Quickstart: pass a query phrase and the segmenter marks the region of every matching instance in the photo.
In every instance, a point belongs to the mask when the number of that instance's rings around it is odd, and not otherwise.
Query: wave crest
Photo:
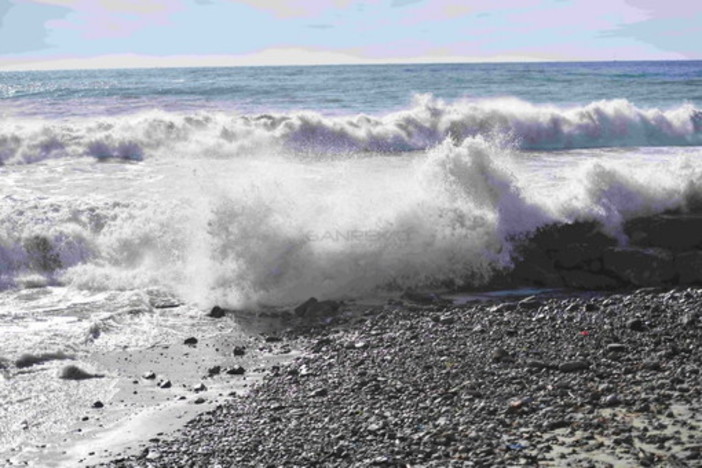
[[[530,150],[548,150],[622,146],[679,146],[702,145],[702,112],[688,103],[669,110],[639,108],[624,99],[600,101],[579,107],[564,107],[534,104],[514,98],[467,100],[447,103],[428,95],[416,96],[413,107],[383,116],[358,115],[331,117],[309,112],[234,116],[213,112],[185,115],[156,111],[128,116],[56,123],[38,121],[0,122],[0,163],[9,164],[31,163],[50,158],[91,156],[100,159],[114,158],[140,161],[144,157],[228,157],[275,152],[353,153],[358,152],[403,152],[429,149],[450,137],[459,142],[477,136],[503,135],[512,140],[518,148]]]

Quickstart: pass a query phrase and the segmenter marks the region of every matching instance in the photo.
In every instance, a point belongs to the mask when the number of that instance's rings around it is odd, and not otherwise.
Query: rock
[[[698,284],[702,283],[702,251],[691,251],[677,254],[674,259],[674,266],[678,276],[678,283],[683,285]]]
[[[20,369],[30,367],[38,364],[42,364],[49,361],[56,360],[70,360],[74,359],[73,356],[70,356],[62,352],[57,352],[53,353],[29,354],[22,354],[15,362],[15,366]]]
[[[319,301],[316,298],[312,297],[305,302],[294,309],[295,314],[299,317],[312,318],[318,318],[327,317],[336,314],[340,307],[338,302],[329,300]]]
[[[74,365],[70,365],[63,368],[60,375],[60,379],[71,380],[84,380],[103,377],[103,375],[95,374],[90,373]]]
[[[309,395],[312,397],[320,397],[327,396],[328,394],[328,390],[325,388],[320,388],[315,390]]]
[[[100,400],[96,401],[92,404],[92,408],[99,409],[104,407],[104,405]]]
[[[636,318],[634,319],[628,320],[626,324],[627,328],[634,331],[641,332],[646,331],[647,328],[645,322],[641,319]]]
[[[591,290],[608,290],[616,288],[619,284],[618,281],[604,274],[599,274],[578,270],[561,270],[560,273],[566,286],[576,289]]]
[[[522,249],[516,257],[514,269],[510,273],[516,286],[526,285],[530,285],[542,287],[559,287],[563,286],[563,281],[556,269],[553,260],[542,250],[530,245],[526,248]]]
[[[159,387],[163,389],[167,389],[172,387],[172,383],[170,380],[166,380],[159,383],[158,386]]]
[[[220,374],[221,370],[221,366],[217,365],[217,366],[212,367],[207,370],[208,376],[208,377],[212,377],[216,375]]]
[[[607,396],[606,396],[603,401],[604,405],[611,407],[619,405],[622,401],[620,396],[616,394],[611,394]]]
[[[578,244],[573,244],[564,249],[556,251],[553,256],[556,267],[560,269],[573,269],[577,267],[580,269],[586,269],[591,264],[593,260],[598,260],[602,255],[606,246],[602,245],[580,243]]]
[[[208,389],[203,383],[199,383],[199,384],[194,387],[193,386],[193,391],[197,393],[197,392],[201,392],[209,390]]]
[[[584,361],[575,360],[573,361],[569,361],[561,363],[558,367],[559,371],[564,372],[574,372],[588,369],[590,364]]]
[[[206,399],[203,397],[199,397],[194,400],[194,404],[198,405],[206,402]]]
[[[692,250],[702,246],[702,214],[662,214],[654,216],[638,218],[631,220],[625,224],[625,232],[628,236],[632,245],[646,247],[657,247],[677,251]]]
[[[208,317],[215,318],[223,318],[226,314],[226,310],[218,306],[214,306],[207,315]]]
[[[282,340],[282,338],[277,336],[271,336],[267,336],[263,339],[267,343],[274,343],[281,342]]]
[[[634,286],[659,286],[672,280],[676,273],[673,255],[668,251],[660,249],[612,248],[607,248],[603,255],[603,265],[605,270],[615,275],[625,282]]]
[[[501,348],[497,348],[499,349],[494,350],[491,356],[493,361],[498,362],[509,358],[509,352]]]
[[[233,349],[233,355],[237,356],[241,356],[245,355],[245,347],[239,346],[235,346]]]
[[[544,424],[544,428],[548,431],[551,431],[563,428],[569,427],[570,423],[568,421],[561,419],[557,419],[559,420],[555,420],[549,421]]]
[[[156,378],[156,374],[154,372],[148,371],[150,372],[144,372],[146,373],[142,374],[142,378],[148,380],[152,380]]]
[[[235,366],[226,370],[226,374],[231,375],[241,375],[245,374],[246,370],[243,367],[239,366]]]
[[[536,369],[538,370],[551,367],[546,363],[546,362],[538,360],[528,360],[526,364],[528,368]]]
[[[185,339],[183,343],[186,345],[190,346],[194,346],[197,345],[198,341],[197,338],[193,337],[188,337],[190,338]]]
[[[606,348],[608,352],[619,353],[624,352],[626,351],[626,347],[624,344],[618,343],[610,343],[612,344],[608,344]]]

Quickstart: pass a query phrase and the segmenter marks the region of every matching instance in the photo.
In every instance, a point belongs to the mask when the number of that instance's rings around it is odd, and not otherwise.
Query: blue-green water
[[[585,105],[598,100],[625,99],[638,107],[670,108],[688,102],[699,108],[702,103],[702,61],[671,62],[538,63],[518,64],[377,65],[359,66],[271,67],[110,70],[0,73],[0,99],[3,106],[17,106],[27,113],[56,117],[121,112],[132,113],[138,110],[156,107],[169,110],[215,109],[251,113],[306,110],[332,114],[366,113],[375,114],[401,109],[410,105],[412,95],[429,93],[436,97],[450,101],[467,98],[515,97],[533,103],[569,106]]]

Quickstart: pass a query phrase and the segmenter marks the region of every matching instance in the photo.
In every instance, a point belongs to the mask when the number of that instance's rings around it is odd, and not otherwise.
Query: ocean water
[[[282,67],[0,73],[0,355],[4,378],[0,385],[0,451],[44,438],[71,403],[64,386],[44,384],[62,364],[51,361],[20,372],[11,364],[22,355],[63,352],[85,360],[96,350],[146,347],[186,335],[193,320],[214,304],[244,308],[294,305],[312,296],[322,299],[362,298],[406,288],[434,288],[450,283],[478,289],[497,270],[510,267],[514,241],[549,223],[595,219],[623,242],[622,223],[629,218],[685,207],[702,196],[702,62],[660,62]],[[28,431],[20,414],[30,411],[41,429]]]

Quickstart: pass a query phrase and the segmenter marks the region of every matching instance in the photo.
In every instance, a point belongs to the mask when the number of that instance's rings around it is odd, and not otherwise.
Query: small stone
[[[233,348],[233,355],[237,356],[241,356],[245,355],[245,347],[239,346],[237,346]]]
[[[311,393],[311,397],[322,397],[328,395],[328,390],[325,388],[319,388]]]
[[[189,346],[193,346],[197,345],[198,341],[197,338],[193,337],[190,337],[184,340],[184,344]]]
[[[218,365],[208,369],[207,372],[209,377],[212,377],[221,373],[221,366],[218,366]]]
[[[172,383],[170,380],[166,380],[159,383],[158,386],[163,389],[167,389],[172,387]]]
[[[501,348],[499,348],[494,351],[493,352],[491,356],[493,361],[499,361],[503,360],[508,357],[509,357],[509,353],[505,350]]]
[[[555,420],[547,422],[544,426],[547,431],[551,431],[571,426],[570,425],[568,421],[560,419],[561,420]]]
[[[643,320],[639,319],[631,319],[626,323],[628,329],[635,331],[642,332],[646,330],[646,326]]]
[[[96,401],[92,404],[92,408],[99,409],[104,407],[104,405],[100,400]]]
[[[206,399],[202,397],[198,397],[198,398],[194,400],[194,404],[198,405],[206,402]]]
[[[226,370],[226,374],[231,375],[241,375],[245,374],[246,370],[243,367],[239,366],[235,366]]]
[[[193,389],[196,393],[197,392],[207,391],[208,388],[202,383],[200,383],[194,387]]]
[[[558,368],[562,372],[574,372],[584,370],[589,368],[589,363],[582,361],[566,361],[568,362],[561,363]]]
[[[268,343],[274,343],[281,342],[282,340],[282,338],[277,336],[266,336],[265,338],[265,342]]]
[[[616,394],[610,394],[604,398],[603,403],[607,406],[611,407],[619,405],[622,401],[620,396]]]
[[[226,310],[218,306],[214,306],[208,314],[209,317],[214,318],[220,318],[224,317],[226,314]]]
[[[150,371],[143,374],[142,373],[142,378],[148,380],[152,380],[156,378],[156,374],[155,373]]]
[[[623,344],[619,343],[612,343],[607,345],[607,348],[606,348],[608,352],[617,353],[625,352],[627,347]]]

